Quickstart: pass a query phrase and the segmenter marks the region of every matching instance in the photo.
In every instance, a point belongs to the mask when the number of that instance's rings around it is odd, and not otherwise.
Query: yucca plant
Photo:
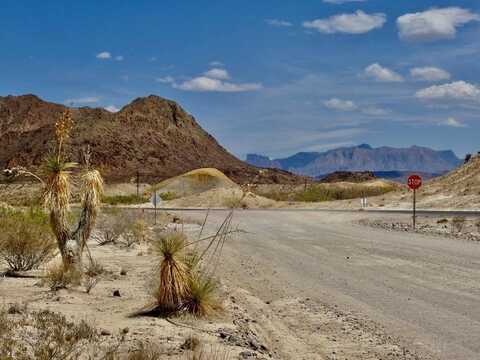
[[[189,281],[189,268],[186,263],[185,251],[186,235],[179,232],[170,232],[160,237],[154,244],[155,251],[159,254],[160,258],[158,283],[154,294],[158,306],[157,310],[163,312],[167,312],[177,311],[183,300],[187,296]]]
[[[71,113],[67,108],[55,125],[55,147],[52,155],[48,157],[43,166],[43,178],[21,167],[5,170],[4,174],[9,177],[30,176],[40,181],[43,185],[42,197],[44,206],[49,213],[51,227],[56,239],[62,258],[64,271],[75,271],[81,273],[82,269],[82,254],[95,223],[103,191],[103,180],[99,172],[90,166],[90,158],[91,154],[88,147],[84,152],[84,166],[80,173],[81,213],[77,226],[71,229],[69,223],[72,177],[72,171],[79,166],[68,160],[65,150],[66,143],[69,138],[73,123]]]

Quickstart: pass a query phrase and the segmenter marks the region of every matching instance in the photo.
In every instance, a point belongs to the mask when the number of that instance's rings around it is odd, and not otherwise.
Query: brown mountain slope
[[[287,183],[302,181],[299,177],[283,171],[260,170],[241,161],[229,153],[209,134],[200,127],[194,118],[183,110],[177,103],[153,95],[143,98],[138,98],[117,113],[112,113],[100,108],[93,109],[88,107],[71,110],[75,125],[71,137],[69,150],[73,161],[78,161],[79,154],[83,146],[90,145],[93,153],[93,161],[108,181],[129,181],[139,170],[143,181],[158,181],[199,168],[211,167],[219,169],[236,182]],[[46,102],[33,95],[0,97],[0,168],[21,165],[29,167],[37,167],[49,151],[54,135],[54,124],[65,109],[63,105]]]

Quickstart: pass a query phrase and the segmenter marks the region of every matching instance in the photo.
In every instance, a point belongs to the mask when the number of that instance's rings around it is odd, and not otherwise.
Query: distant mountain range
[[[367,144],[363,144],[358,146],[338,148],[324,152],[301,152],[286,158],[272,159],[266,156],[255,154],[248,154],[246,161],[250,164],[264,168],[276,168],[289,171],[297,174],[310,176],[318,178],[337,171],[369,171],[377,173],[377,176],[382,174],[389,175],[393,178],[408,172],[422,172],[425,176],[442,174],[459,166],[463,162],[451,150],[439,151],[424,147],[414,146],[407,148],[382,147],[374,148]]]

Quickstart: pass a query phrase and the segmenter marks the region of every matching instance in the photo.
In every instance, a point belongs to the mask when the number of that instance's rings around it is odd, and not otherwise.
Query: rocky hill
[[[108,181],[119,182],[130,181],[139,170],[143,181],[155,182],[199,168],[217,168],[236,182],[285,183],[295,183],[302,179],[285,171],[260,170],[236,158],[227,151],[209,134],[201,128],[194,118],[182,109],[177,103],[153,95],[137,99],[124,107],[117,113],[112,113],[100,108],[72,108],[72,115],[75,124],[69,146],[70,157],[74,161],[78,161],[81,150],[85,145],[91,145],[93,161]],[[26,166],[30,168],[38,166],[48,153],[54,138],[54,124],[65,109],[63,105],[46,102],[33,95],[0,97],[0,169],[16,165]]]
[[[253,165],[270,168],[277,168],[308,176],[318,177],[338,171],[350,171],[354,172],[365,171],[379,172],[400,171],[419,171],[423,173],[443,173],[451,170],[461,164],[461,160],[451,151],[436,151],[425,147],[413,146],[409,148],[399,148],[385,147],[373,148],[366,144],[353,147],[344,147],[321,153],[315,152],[306,152],[298,153],[290,157],[272,160],[262,155],[247,155],[247,162]]]

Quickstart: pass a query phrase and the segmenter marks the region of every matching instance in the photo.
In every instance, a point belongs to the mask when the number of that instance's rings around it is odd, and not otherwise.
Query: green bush
[[[294,199],[295,201],[308,202],[318,202],[340,200],[344,200],[382,195],[391,191],[394,190],[393,187],[372,187],[362,186],[340,187],[336,187],[326,186],[322,184],[312,185],[304,191],[299,192],[295,194]]]
[[[38,209],[31,209],[27,211],[10,211],[0,213],[0,259],[7,264],[10,271],[14,272],[31,270],[36,268],[53,257],[57,246],[50,228],[48,216],[42,211]]]
[[[148,199],[142,196],[138,196],[135,194],[131,194],[133,195],[122,195],[104,196],[102,199],[102,203],[114,206],[119,205],[127,205],[142,204],[148,202]]]
[[[178,198],[177,194],[173,192],[165,192],[160,194],[159,193],[160,198],[165,201],[167,201],[174,200]]]

